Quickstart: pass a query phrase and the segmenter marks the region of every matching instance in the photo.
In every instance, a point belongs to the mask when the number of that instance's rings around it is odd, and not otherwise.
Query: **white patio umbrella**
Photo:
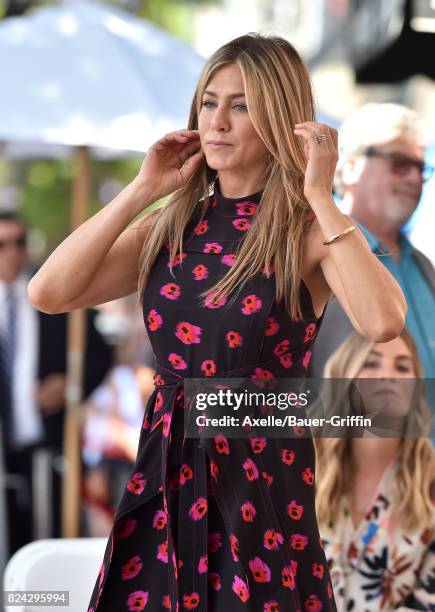
[[[86,219],[90,185],[89,150],[96,151],[106,148],[115,151],[145,152],[152,143],[166,132],[186,126],[190,103],[196,82],[204,61],[191,47],[177,40],[162,29],[124,12],[94,1],[74,0],[55,6],[40,8],[24,16],[8,18],[0,22],[0,66],[1,84],[0,107],[0,142],[7,147],[47,146],[50,155],[58,146],[63,155],[66,145],[76,157],[76,177],[73,190],[71,224],[74,229]],[[67,392],[67,415],[65,433],[65,452],[68,464],[63,497],[63,534],[70,537],[78,534],[79,526],[80,428],[79,405],[82,395],[82,361],[85,333],[83,312],[71,313],[69,323]]]

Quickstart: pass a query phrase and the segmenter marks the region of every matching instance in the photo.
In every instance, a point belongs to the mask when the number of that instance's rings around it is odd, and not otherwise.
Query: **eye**
[[[371,361],[371,362],[368,361],[363,364],[363,368],[374,368],[378,367],[378,364],[375,362]]]
[[[246,105],[242,103],[237,103],[239,104],[236,104],[232,107],[241,112],[245,112],[247,111],[247,107]]]
[[[213,101],[209,100],[205,100],[202,102],[202,106],[208,108],[212,108],[210,107],[215,106],[215,103]]]
[[[404,365],[397,365],[397,370],[401,372],[406,372],[406,373],[411,371],[409,367]]]

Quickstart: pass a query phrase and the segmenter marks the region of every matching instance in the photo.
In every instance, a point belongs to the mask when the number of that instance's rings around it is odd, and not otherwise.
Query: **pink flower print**
[[[251,502],[247,501],[241,507],[241,511],[242,517],[245,522],[253,522],[256,514],[256,510],[254,506]]]
[[[290,344],[290,342],[288,339],[284,339],[276,345],[275,346],[273,351],[275,355],[275,356],[279,357],[288,352]]]
[[[224,454],[228,455],[230,454],[229,445],[227,438],[220,434],[214,438],[215,445],[216,449],[219,454]]]
[[[211,458],[210,460],[210,473],[212,478],[216,481],[218,480],[219,470],[217,465]]]
[[[162,407],[164,402],[163,397],[163,395],[159,390],[156,395],[156,397],[154,405],[154,413],[158,412]]]
[[[266,484],[269,486],[271,486],[273,482],[273,476],[269,474],[265,471],[262,471],[262,477],[266,480]]]
[[[307,342],[313,339],[315,335],[316,330],[316,326],[317,327],[315,323],[311,323],[307,325],[305,329],[305,333],[304,342]]]
[[[211,359],[207,359],[202,362],[201,367],[201,371],[208,377],[213,376],[216,374],[217,368],[216,363]]]
[[[310,467],[307,467],[302,473],[302,478],[306,484],[311,485],[313,485],[315,481],[315,476],[313,472]]]
[[[207,572],[208,568],[208,559],[207,555],[204,555],[200,557],[198,565],[198,571],[200,574],[205,573]]]
[[[173,368],[179,370],[186,369],[187,365],[183,358],[179,355],[175,353],[170,353],[168,356],[168,360],[171,364]]]
[[[170,267],[171,264],[171,262],[173,267],[182,263],[187,256],[187,253],[183,253],[177,253],[173,259],[168,262],[167,266]]]
[[[168,479],[168,489],[172,491],[179,490],[180,484],[179,474],[175,471]]]
[[[325,569],[323,564],[319,563],[313,563],[312,566],[312,572],[313,576],[318,577],[316,578],[322,579],[324,575],[324,571]]]
[[[245,471],[246,476],[248,480],[252,481],[258,479],[259,475],[259,473],[258,469],[256,465],[252,459],[247,459],[243,464],[243,468]]]
[[[162,606],[167,609],[170,609],[171,607],[171,602],[169,594],[168,594],[162,597]]]
[[[284,542],[282,534],[278,532],[273,529],[269,529],[264,532],[263,543],[265,548],[269,550],[278,550],[280,544]]]
[[[164,529],[166,527],[167,521],[167,516],[164,510],[157,510],[154,515],[153,520],[153,528],[160,530]]]
[[[307,351],[304,356],[302,362],[303,367],[307,369],[310,361],[311,359],[312,352],[311,351]]]
[[[253,438],[249,440],[253,453],[256,454],[262,453],[266,445],[266,439],[264,438]]]
[[[251,216],[255,214],[257,208],[257,204],[253,202],[245,201],[247,202],[241,202],[236,204],[236,206],[237,214],[241,216]]]
[[[138,554],[130,559],[123,565],[122,570],[122,579],[127,580],[131,579],[137,576],[141,570],[143,566],[142,560]]]
[[[180,294],[180,287],[178,284],[174,283],[168,283],[164,285],[163,285],[160,290],[160,295],[172,300],[176,300],[179,298]]]
[[[237,554],[239,551],[239,541],[237,537],[233,534],[230,534],[229,537],[231,552],[234,560],[236,563],[239,559]]]
[[[164,379],[163,378],[160,374],[156,374],[154,377],[154,381],[155,385],[159,386],[160,385],[164,385],[166,384]]]
[[[226,304],[227,300],[226,294],[218,298],[213,291],[212,293],[207,294],[204,300],[204,305],[210,309],[216,309],[221,307]]]
[[[280,362],[282,366],[286,368],[290,368],[293,364],[292,356],[290,352],[280,356],[279,359]]]
[[[148,592],[139,590],[133,592],[129,594],[127,601],[127,608],[129,612],[140,612],[144,609],[148,602]]]
[[[274,317],[268,317],[267,320],[266,327],[264,333],[265,336],[270,336],[275,335],[278,331],[280,327],[279,323],[278,323]]]
[[[284,587],[291,589],[289,590],[294,590],[295,588],[295,576],[291,566],[284,566],[282,570],[281,576],[281,580]]]
[[[226,334],[226,338],[229,348],[236,348],[241,346],[243,342],[242,336],[236,331],[231,330]]]
[[[269,274],[273,274],[275,272],[275,268],[273,263],[270,263],[269,266]],[[259,270],[262,273],[266,273],[266,266],[265,264],[261,266]]]
[[[228,253],[224,255],[223,255],[221,259],[221,262],[226,265],[230,267],[231,267],[235,264],[237,257],[238,256],[234,253]]]
[[[291,548],[295,550],[300,551],[304,550],[308,543],[308,539],[306,535],[302,534],[292,534],[290,540],[290,544]]]
[[[246,231],[248,230],[250,226],[250,222],[249,220],[244,218],[239,218],[241,219],[236,219],[232,221],[234,228],[240,231]]]
[[[271,571],[268,565],[264,562],[258,557],[254,557],[256,558],[249,560],[249,566],[251,571],[253,575],[254,580],[259,583],[270,582],[271,578]]]
[[[271,601],[269,601],[264,604],[264,612],[280,612],[280,609],[277,601],[275,600]]]
[[[208,504],[207,499],[203,497],[199,497],[197,501],[193,504],[189,511],[189,515],[191,519],[196,521],[203,518],[207,511]]]
[[[222,546],[222,537],[220,533],[218,532],[213,532],[209,534],[208,539],[208,550],[210,553],[214,553],[218,551]]]
[[[184,321],[178,323],[176,327],[175,336],[182,342],[187,345],[200,343],[200,339],[199,337],[203,330],[198,326]]]
[[[305,612],[320,612],[323,608],[323,604],[320,600],[315,594],[311,594],[308,599],[304,602],[304,606]]]
[[[137,524],[137,520],[130,518],[123,518],[118,525],[116,533],[116,540],[122,540],[127,538],[135,529]]]
[[[219,574],[215,572],[212,572],[208,574],[208,578],[212,587],[215,591],[219,591],[221,588],[221,579]]]
[[[249,600],[249,591],[248,586],[239,576],[235,575],[233,580],[232,589],[240,599],[244,603]]]
[[[254,314],[260,310],[262,306],[262,302],[255,294],[251,294],[243,298],[242,302],[243,306],[241,310],[242,314],[249,315]]]
[[[194,233],[197,235],[201,235],[205,233],[209,230],[209,225],[207,220],[201,220],[194,229]]]
[[[136,472],[130,479],[127,484],[127,488],[132,494],[138,495],[142,493],[145,487],[146,479],[143,478],[144,474],[140,472]]]
[[[155,309],[152,309],[147,316],[147,320],[148,326],[149,331],[155,331],[161,327],[163,322],[162,317]]]
[[[169,433],[171,421],[171,414],[167,413],[163,415],[163,420],[162,418],[163,423],[162,432],[164,437],[167,437]]]
[[[208,270],[205,265],[201,264],[198,264],[200,265],[195,266],[192,271],[194,276],[194,280],[200,281],[206,279],[208,276]]]
[[[254,369],[254,373],[251,375],[251,379],[256,383],[264,383],[271,382],[275,380],[275,378],[272,372],[266,369],[260,368],[258,367]]]
[[[192,479],[193,475],[193,472],[190,466],[186,464],[182,464],[181,468],[180,469],[180,485],[184,485],[187,482]]]
[[[194,592],[189,595],[187,595],[187,594],[183,596],[183,604],[184,608],[189,609],[193,609],[197,608],[200,602],[200,597],[198,593]]]
[[[302,516],[304,510],[304,506],[302,505],[297,504],[296,500],[293,499],[287,506],[286,510],[289,517],[294,520],[300,520]]]
[[[157,550],[157,558],[161,561],[166,564],[168,563],[168,543],[166,539],[164,542],[158,545]]]
[[[295,457],[295,453],[293,450],[283,449],[282,448],[281,454],[281,458],[283,462],[287,465],[292,465],[294,461]]]
[[[218,254],[222,252],[223,248],[219,243],[215,242],[205,243],[203,250],[204,253],[214,253]]]

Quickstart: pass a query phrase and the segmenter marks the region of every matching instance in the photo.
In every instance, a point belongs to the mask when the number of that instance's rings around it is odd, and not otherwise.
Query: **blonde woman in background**
[[[315,438],[317,475],[316,508],[318,520],[339,611],[370,612],[389,610],[435,610],[435,450],[427,436],[430,417],[421,386],[422,369],[412,337],[405,328],[398,338],[386,343],[373,343],[354,331],[329,359],[325,367],[325,379],[350,379],[357,383],[363,402],[368,408],[365,416],[376,415],[373,404],[392,396],[401,406],[401,410],[408,413],[408,430],[413,431],[414,437],[380,437],[369,432],[363,437]],[[334,412],[343,416],[348,408],[343,400],[341,404],[332,404]],[[383,379],[367,385],[360,379]],[[331,388],[342,383],[332,381]]]

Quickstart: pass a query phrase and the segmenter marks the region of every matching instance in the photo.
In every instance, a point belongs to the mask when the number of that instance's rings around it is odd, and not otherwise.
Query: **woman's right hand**
[[[155,201],[173,192],[182,187],[193,174],[203,158],[204,154],[201,148],[200,139],[198,130],[178,130],[167,134],[152,145],[143,161],[137,178],[138,182],[144,182],[153,194],[153,200]]]

